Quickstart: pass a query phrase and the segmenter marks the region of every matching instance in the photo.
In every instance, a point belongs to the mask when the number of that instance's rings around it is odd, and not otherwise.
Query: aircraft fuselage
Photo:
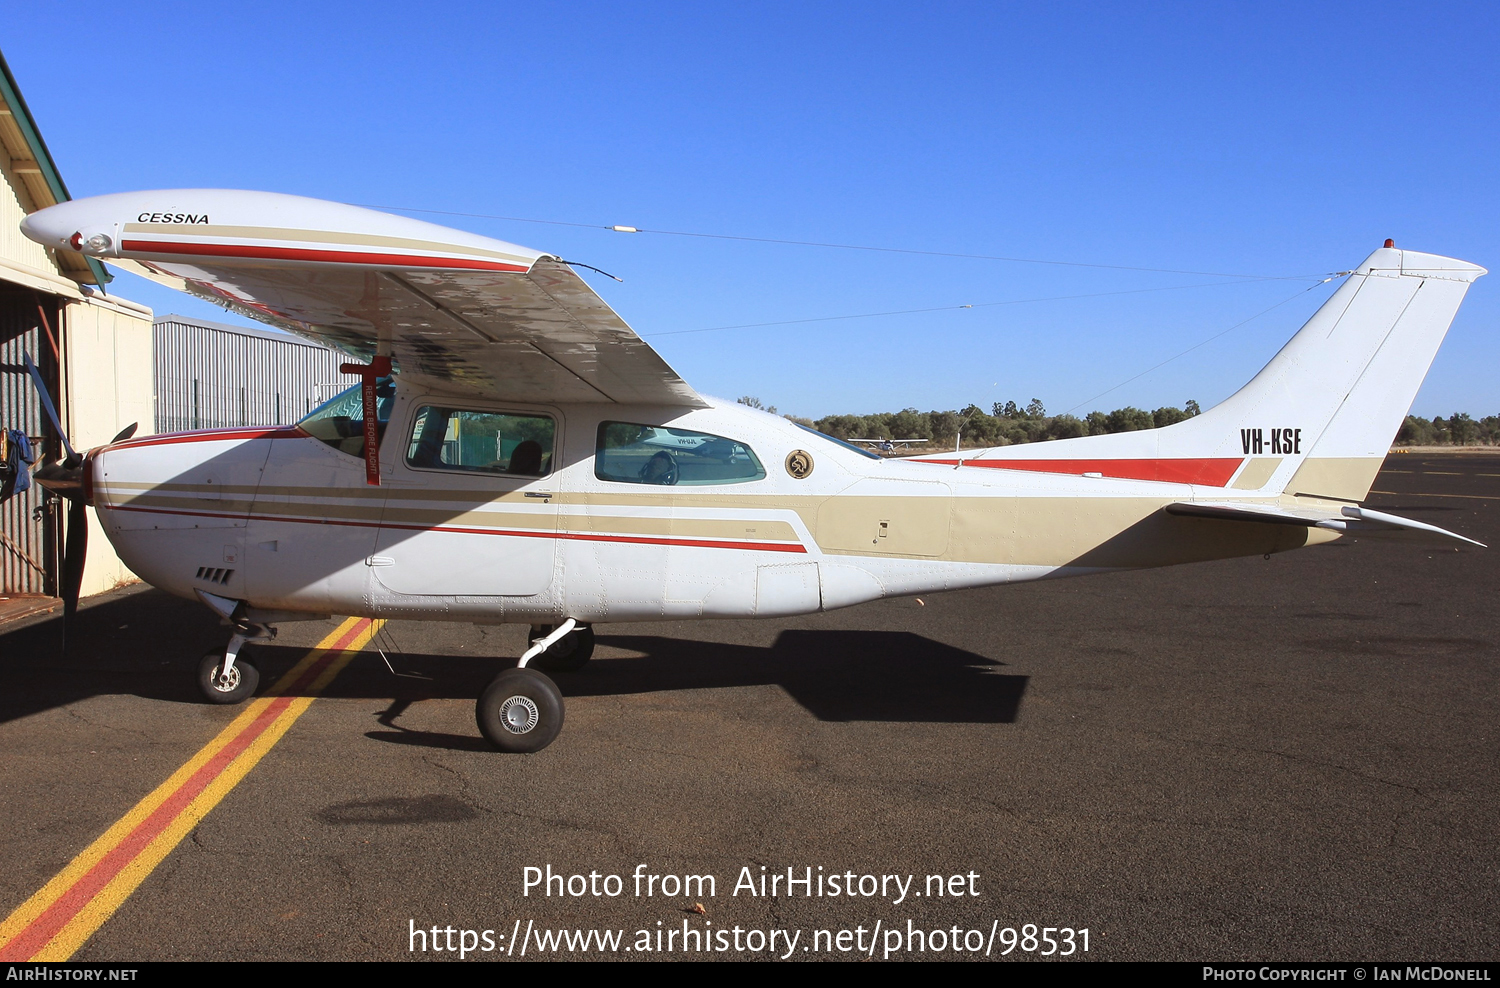
[[[246,428],[150,437],[110,446],[93,458],[94,501],[101,523],[125,563],[155,587],[189,598],[198,590],[267,610],[484,622],[627,621],[692,617],[738,618],[812,613],[876,599],[1059,576],[1274,552],[1336,537],[1336,533],[1270,524],[1233,525],[1163,513],[1165,504],[1226,491],[1199,485],[881,459],[835,442],[773,415],[716,400],[707,408],[519,404],[427,394],[403,387],[396,392],[380,449],[380,486],[367,484],[365,460],[299,427]],[[519,448],[527,428],[541,438],[542,460]]]

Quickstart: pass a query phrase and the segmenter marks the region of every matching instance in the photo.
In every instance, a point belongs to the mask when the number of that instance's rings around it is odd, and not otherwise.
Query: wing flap
[[[1315,507],[1291,507],[1272,504],[1224,502],[1176,502],[1166,506],[1165,511],[1175,515],[1208,518],[1227,521],[1290,525],[1339,531],[1346,534],[1430,542],[1442,539],[1453,539],[1480,547],[1487,547],[1482,543],[1433,525],[1359,506],[1347,505],[1338,509]]]

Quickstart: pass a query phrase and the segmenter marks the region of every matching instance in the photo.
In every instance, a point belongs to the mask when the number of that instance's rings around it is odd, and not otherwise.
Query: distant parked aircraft
[[[925,444],[931,440],[922,437],[921,439],[851,439],[850,442],[864,445],[883,452],[894,452],[899,448],[904,449],[917,444]]]

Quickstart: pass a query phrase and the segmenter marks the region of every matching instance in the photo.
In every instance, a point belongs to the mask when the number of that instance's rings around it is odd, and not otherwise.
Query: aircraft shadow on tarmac
[[[599,634],[599,647],[639,653],[636,657],[597,657],[580,672],[554,675],[565,697],[614,696],[673,691],[778,685],[818,720],[955,723],[1012,723],[1016,718],[1028,677],[1001,673],[999,661],[905,631],[786,630],[768,647],[631,634]],[[94,602],[80,611],[68,655],[60,654],[60,620],[54,617],[0,634],[0,723],[99,695],[126,694],[159,701],[202,704],[194,678],[199,657],[223,646],[224,630],[208,610],[152,589]],[[375,651],[367,649],[321,694],[333,698],[389,698],[393,703],[378,719],[388,729],[367,735],[382,741],[487,751],[482,738],[402,730],[398,716],[411,703],[427,699],[473,699],[500,670],[515,663],[512,655],[389,654],[395,677]],[[262,684],[273,683],[307,653],[305,647],[269,645],[246,649],[261,670]]]
[[[48,618],[0,630],[0,723],[98,695],[136,695],[144,698],[186,702],[203,702],[195,684],[196,665],[206,651],[223,648],[225,633],[216,616],[199,606],[147,587],[94,601],[85,601],[75,619],[66,654],[62,650],[60,610]]]
[[[641,657],[597,658],[578,673],[554,675],[566,698],[615,696],[672,691],[778,685],[818,720],[840,722],[1014,723],[1029,677],[999,673],[1000,662],[908,632],[788,630],[767,647],[634,635],[599,635],[598,645],[641,653]],[[402,729],[396,721],[416,698],[477,695],[496,667],[486,662],[483,678],[473,678],[449,656],[392,656],[398,670],[419,669],[434,678],[421,686],[414,678],[379,721],[394,730],[369,732],[366,737],[393,743],[466,750],[490,750],[490,745],[481,738]],[[346,675],[326,695],[338,695],[338,684],[355,685]]]

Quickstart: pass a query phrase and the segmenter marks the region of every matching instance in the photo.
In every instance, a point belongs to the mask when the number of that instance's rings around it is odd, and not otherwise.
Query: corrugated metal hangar
[[[339,364],[351,358],[282,332],[221,324],[169,314],[154,321],[155,432],[174,432],[211,428],[290,424],[299,420],[323,402],[360,381],[357,376],[340,373]]]

